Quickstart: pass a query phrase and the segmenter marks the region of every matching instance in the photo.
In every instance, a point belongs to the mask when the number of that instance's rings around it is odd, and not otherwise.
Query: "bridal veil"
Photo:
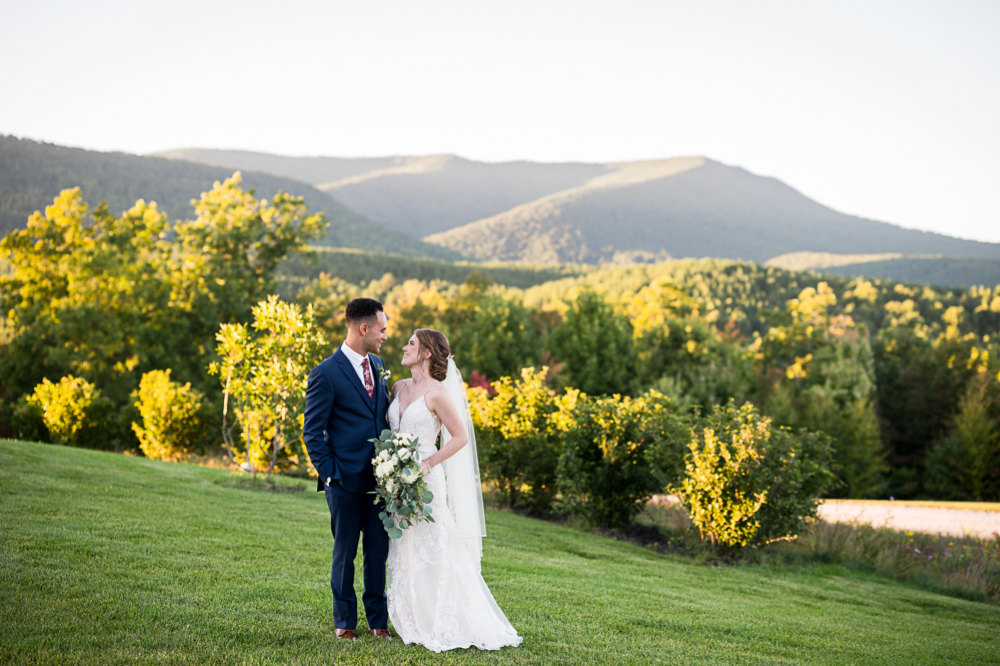
[[[484,509],[475,433],[463,378],[453,359],[449,359],[446,379],[443,384],[465,424],[469,439],[469,443],[442,464],[446,480],[448,509],[453,516],[459,536],[472,556],[474,562],[478,565],[482,556],[482,538],[486,536]],[[441,435],[442,448],[452,438],[446,427],[442,428]]]

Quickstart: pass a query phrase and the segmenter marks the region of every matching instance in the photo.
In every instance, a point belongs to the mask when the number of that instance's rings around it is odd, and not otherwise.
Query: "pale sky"
[[[452,153],[472,159],[596,162],[701,155],[782,180],[814,199],[843,212],[967,238],[1000,242],[1000,0],[674,1],[419,0],[216,2],[209,0],[0,0],[0,132],[90,149],[145,153],[183,147],[233,148],[293,155],[370,156]]]

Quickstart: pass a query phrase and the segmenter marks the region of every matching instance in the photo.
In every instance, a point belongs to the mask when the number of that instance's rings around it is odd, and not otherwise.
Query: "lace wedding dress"
[[[494,650],[507,646],[518,646],[522,641],[497,604],[481,575],[478,557],[457,533],[454,519],[446,504],[446,484],[442,466],[436,466],[424,478],[434,497],[432,502],[434,522],[421,522],[404,530],[401,538],[391,540],[388,562],[390,581],[388,591],[388,611],[393,627],[405,644],[419,644],[435,652],[474,646],[481,649]],[[424,459],[436,452],[435,444],[442,422],[428,409],[422,396],[409,405],[400,418],[398,397],[391,404],[388,411],[389,424],[394,432],[403,431],[419,438],[419,452]]]

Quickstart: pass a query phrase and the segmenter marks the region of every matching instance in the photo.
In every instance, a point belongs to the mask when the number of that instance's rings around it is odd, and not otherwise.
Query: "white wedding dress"
[[[432,502],[434,522],[421,522],[404,530],[401,538],[391,540],[388,561],[389,572],[388,605],[389,616],[396,632],[405,644],[419,644],[435,652],[474,646],[488,651],[518,645],[522,640],[498,606],[481,575],[477,549],[480,545],[470,546],[458,535],[455,521],[446,504],[446,482],[442,466],[436,466],[424,478],[434,497]],[[389,425],[394,432],[406,432],[419,438],[418,448],[423,460],[436,452],[435,443],[442,423],[426,406],[423,396],[408,406],[401,419],[398,398],[393,400],[388,410]]]

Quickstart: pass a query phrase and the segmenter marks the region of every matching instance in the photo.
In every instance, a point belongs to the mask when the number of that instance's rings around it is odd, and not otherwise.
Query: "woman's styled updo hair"
[[[425,350],[430,351],[431,355],[429,361],[429,373],[432,378],[438,381],[444,381],[447,375],[448,361],[451,355],[449,342],[446,336],[439,331],[432,329],[417,329],[415,332],[421,351]]]

